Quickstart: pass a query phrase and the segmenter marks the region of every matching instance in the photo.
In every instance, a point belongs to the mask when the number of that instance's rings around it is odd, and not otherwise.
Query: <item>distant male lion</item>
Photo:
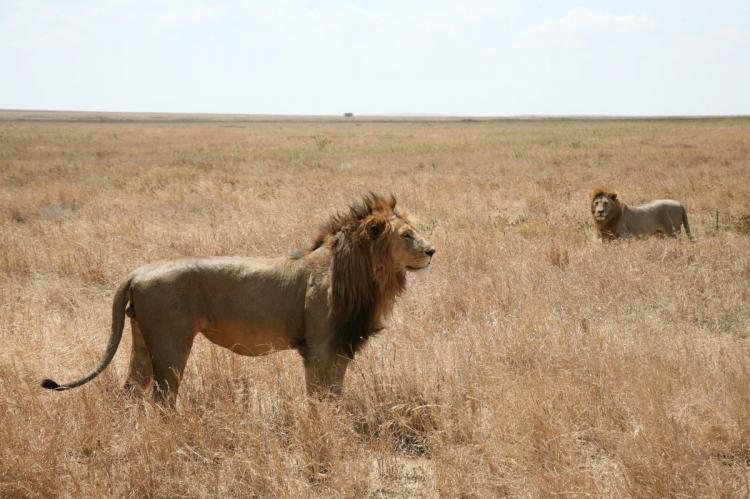
[[[390,311],[396,299],[405,290],[406,272],[428,267],[436,250],[396,208],[396,199],[371,193],[345,211],[334,215],[324,224],[308,249],[293,256],[269,259],[237,257],[198,258],[156,262],[137,269],[120,284],[114,296],[111,333],[104,358],[96,368],[80,380],[61,385],[47,378],[41,385],[47,389],[66,390],[90,381],[106,368],[113,358],[120,342],[126,314],[130,317],[133,342],[126,387],[140,393],[154,380],[156,400],[174,406],[180,380],[195,337],[199,332],[215,343],[243,355],[255,356],[285,349],[297,349],[304,359],[307,392],[313,396],[340,395],[347,365],[368,338],[383,328],[381,321]]]
[[[616,193],[601,189],[595,189],[590,194],[591,210],[600,240],[606,240],[623,239],[629,236],[644,236],[660,233],[674,237],[680,230],[683,224],[687,235],[692,240],[685,207],[676,200],[656,200],[641,206],[631,207],[619,200]]]

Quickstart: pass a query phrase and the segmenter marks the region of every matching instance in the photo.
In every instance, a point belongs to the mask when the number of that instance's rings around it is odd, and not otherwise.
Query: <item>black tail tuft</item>
[[[54,381],[50,379],[44,379],[41,384],[42,387],[48,389],[52,389],[57,390],[61,389],[59,384]]]

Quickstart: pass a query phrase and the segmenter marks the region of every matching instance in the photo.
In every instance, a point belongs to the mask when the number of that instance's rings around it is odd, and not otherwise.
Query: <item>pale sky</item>
[[[750,0],[586,1],[492,1],[488,0],[372,1],[295,0],[245,1],[156,0],[140,1],[110,0],[87,1],[0,0],[0,109],[277,114],[433,114],[471,116],[558,115],[695,115],[750,114]]]

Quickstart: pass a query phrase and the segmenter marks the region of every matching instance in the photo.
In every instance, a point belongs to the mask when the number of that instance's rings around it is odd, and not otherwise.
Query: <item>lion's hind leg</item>
[[[151,324],[147,327],[141,324],[143,334],[150,356],[155,387],[154,396],[156,401],[171,408],[175,407],[177,394],[182,375],[188,359],[196,332],[188,322],[183,319],[172,318],[175,320],[166,321],[166,325],[161,327],[157,324]]]
[[[129,370],[125,385],[125,389],[132,394],[140,396],[145,392],[153,378],[152,358],[147,346],[142,332],[138,323],[135,319],[131,319],[132,343]]]
[[[669,212],[665,212],[661,218],[660,226],[660,230],[664,233],[665,236],[672,237],[676,237],[679,230],[679,225],[675,227],[675,222],[671,216]]]

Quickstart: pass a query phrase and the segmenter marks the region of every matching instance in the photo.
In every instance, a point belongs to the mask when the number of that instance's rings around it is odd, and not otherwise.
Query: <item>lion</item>
[[[406,287],[406,273],[429,267],[435,252],[433,245],[419,233],[407,216],[397,211],[395,198],[369,193],[346,210],[330,217],[308,248],[289,257],[272,258],[224,257],[194,258],[154,262],[138,268],[120,283],[113,300],[111,332],[104,356],[99,365],[82,379],[61,385],[47,378],[41,383],[44,388],[62,390],[78,387],[92,380],[110,364],[120,343],[126,315],[131,318],[132,348],[125,389],[142,395],[153,381],[155,401],[174,407],[181,378],[195,337],[200,332],[212,342],[241,355],[256,356],[287,349],[296,349],[303,359],[307,394],[318,398],[340,395],[347,366],[369,338],[384,328],[382,322]]]
[[[626,238],[631,235],[637,237],[646,236],[658,233],[674,237],[680,232],[683,224],[688,238],[692,241],[686,210],[682,204],[677,201],[669,199],[658,200],[636,207],[630,207],[617,198],[617,193],[608,191],[604,189],[595,189],[590,193],[591,211],[597,230],[598,236],[602,241]]]

